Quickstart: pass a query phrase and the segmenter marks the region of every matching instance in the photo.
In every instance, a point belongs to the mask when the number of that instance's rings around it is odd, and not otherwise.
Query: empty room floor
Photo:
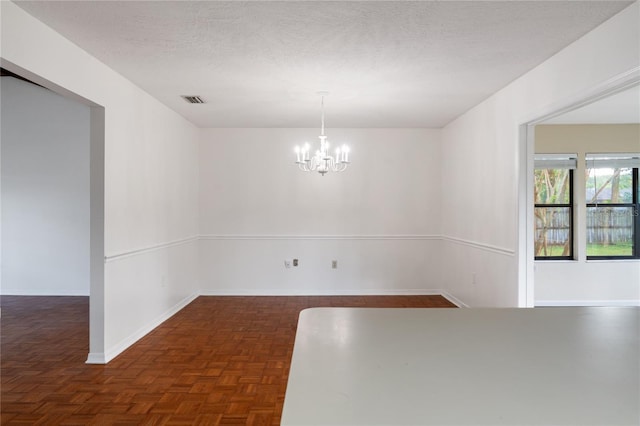
[[[89,297],[45,297],[3,296],[1,300],[2,313],[1,334],[1,425],[36,424],[86,425],[90,424],[147,425],[229,425],[233,424],[276,425],[280,422],[299,312],[309,307],[396,307],[455,308],[454,304],[440,296],[306,296],[284,297],[200,297],[106,365],[87,365]]]

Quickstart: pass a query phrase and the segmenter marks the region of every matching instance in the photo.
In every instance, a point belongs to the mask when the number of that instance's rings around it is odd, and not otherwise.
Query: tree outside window
[[[573,170],[566,168],[536,168],[534,178],[535,216],[535,240],[534,247],[536,259],[573,259],[573,211],[572,202]]]

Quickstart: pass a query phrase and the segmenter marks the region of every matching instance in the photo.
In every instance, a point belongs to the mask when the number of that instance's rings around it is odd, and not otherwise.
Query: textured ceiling
[[[331,92],[325,102],[327,127],[441,127],[629,5],[630,1],[534,1],[310,2],[116,1],[96,2],[18,1],[18,5],[200,127],[318,127],[320,103],[317,91]],[[199,95],[208,102],[203,105],[188,105],[179,95]]]

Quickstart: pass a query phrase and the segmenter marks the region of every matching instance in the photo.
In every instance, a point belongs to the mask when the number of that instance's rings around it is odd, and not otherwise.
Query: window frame
[[[586,254],[586,260],[629,260],[640,259],[640,198],[639,175],[640,167],[627,167],[632,169],[632,203],[587,203],[585,204],[587,211],[589,208],[624,207],[633,208],[633,230],[634,234],[632,239],[633,243],[632,254],[627,256],[623,255],[601,255],[595,256]],[[588,164],[586,169],[589,169]]]
[[[569,208],[569,255],[565,256],[542,256],[534,255],[534,261],[575,260],[574,253],[575,252],[574,245],[574,230],[575,226],[574,213],[574,169],[569,168],[569,189],[568,187],[569,199],[568,204],[559,204],[535,203],[534,199],[534,219],[535,217],[535,210],[538,208]],[[558,167],[555,168],[551,166],[546,168],[550,170],[559,169]],[[534,220],[534,227],[535,229],[535,218]],[[534,230],[534,236],[536,231]]]

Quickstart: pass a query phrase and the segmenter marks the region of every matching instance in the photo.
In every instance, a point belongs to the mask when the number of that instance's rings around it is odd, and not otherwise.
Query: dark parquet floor
[[[2,425],[276,425],[280,422],[298,315],[303,308],[325,306],[378,307],[455,307],[441,296],[200,297],[106,365],[87,365],[89,301],[88,297],[29,297],[3,296],[1,300],[0,359],[0,417]]]

